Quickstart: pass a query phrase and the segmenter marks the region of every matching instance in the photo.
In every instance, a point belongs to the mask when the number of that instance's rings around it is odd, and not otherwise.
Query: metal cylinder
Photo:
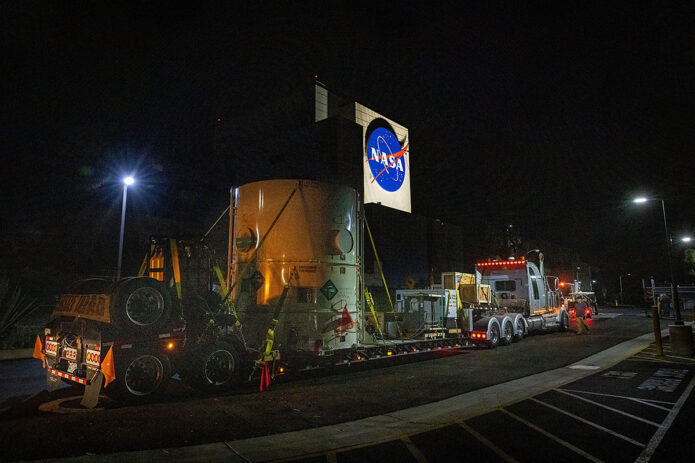
[[[689,356],[693,356],[694,354],[692,326],[688,325],[669,325],[669,334],[672,353],[676,355]]]
[[[253,347],[261,344],[272,321],[272,316],[285,286],[289,287],[288,296],[280,309],[274,344],[279,350],[311,351],[320,355],[332,350],[357,346],[361,312],[359,280],[360,216],[358,193],[352,188],[302,180],[268,180],[244,185],[236,189],[233,196],[234,224],[232,243],[233,247],[231,267],[235,288],[233,296],[237,305],[247,342]]]

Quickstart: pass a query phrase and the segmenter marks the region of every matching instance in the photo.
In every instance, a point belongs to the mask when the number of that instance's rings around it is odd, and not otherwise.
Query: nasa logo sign
[[[394,133],[387,129],[382,127],[378,127],[370,134],[367,146],[367,161],[373,177],[372,182],[376,181],[380,187],[389,192],[394,192],[400,189],[405,179],[405,173],[406,165],[404,157],[408,149],[408,145],[401,147],[399,142]]]

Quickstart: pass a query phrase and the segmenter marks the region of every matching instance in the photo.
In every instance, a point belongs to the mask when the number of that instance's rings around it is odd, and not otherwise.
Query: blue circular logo
[[[405,154],[407,151],[408,146],[401,147],[399,141],[393,133],[386,128],[380,127],[371,132],[367,145],[367,160],[373,177],[372,184],[375,180],[384,190],[391,192],[397,191],[402,185],[404,181],[406,165],[405,160]]]

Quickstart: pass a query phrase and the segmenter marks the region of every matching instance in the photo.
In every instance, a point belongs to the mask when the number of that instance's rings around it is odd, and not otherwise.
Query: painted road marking
[[[673,405],[673,402],[655,401],[656,400],[637,398],[633,397],[601,393],[569,389],[563,388],[562,390],[569,392],[593,395],[616,398],[631,400],[639,403],[657,408],[665,411],[669,411],[672,409],[656,405],[656,403],[660,403]]]
[[[646,445],[624,435],[578,416],[553,405],[547,403],[532,397],[529,400],[536,402],[553,410],[568,416],[584,423],[595,428],[619,438],[637,446],[642,448],[646,448]]]
[[[572,365],[567,368],[581,370],[595,370],[600,369],[600,366],[592,365]]]
[[[678,414],[680,410],[695,386],[695,376],[692,377],[690,382],[666,418],[662,423],[640,456],[637,458],[636,463],[645,463],[649,461]]]
[[[686,377],[690,370],[686,369],[679,369],[661,368],[654,373],[650,378],[646,380],[639,386],[637,388],[641,390],[646,390],[650,391],[656,389],[663,392],[672,393],[675,391],[685,377]]]
[[[517,415],[505,409],[499,409],[504,413],[515,419],[530,428],[538,432],[554,441],[591,461],[598,463],[603,461],[599,459],[581,449],[550,433],[532,423]]]
[[[605,318],[608,319],[616,318],[623,315],[622,313],[606,313],[602,312],[594,315],[591,317],[599,319]]]
[[[572,397],[577,398],[586,402],[590,403],[594,405],[634,419],[645,423],[658,428],[660,425],[652,421],[644,419],[635,415],[630,414],[606,405],[596,402],[572,393],[566,392],[560,389],[553,389],[553,390]]]
[[[612,370],[602,374],[601,376],[622,379],[630,379],[634,378],[637,374],[637,372],[628,372]]]
[[[400,439],[405,445],[415,459],[419,463],[429,463],[428,459],[424,455],[410,439],[408,436],[405,436]]]
[[[457,424],[472,435],[477,439],[484,445],[498,456],[505,461],[509,463],[517,463],[517,460],[512,457],[505,452],[500,448],[493,443],[475,430],[469,425],[463,421],[457,421]]]
[[[625,361],[629,361],[648,362],[662,364],[667,363],[674,364],[678,364],[683,362],[678,362],[666,360],[665,359],[657,358],[642,357],[638,355],[633,358],[625,359]]]

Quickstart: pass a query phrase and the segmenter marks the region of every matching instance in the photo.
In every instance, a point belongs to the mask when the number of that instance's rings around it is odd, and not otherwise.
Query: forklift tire
[[[487,342],[487,346],[489,349],[493,349],[497,347],[500,341],[500,330],[499,325],[495,323],[492,326],[489,331],[488,341]]]
[[[113,320],[122,327],[133,331],[139,334],[152,334],[169,321],[172,310],[171,298],[163,283],[157,280],[147,277],[139,277],[122,280],[114,290],[111,308]]]
[[[241,364],[240,357],[236,350],[231,344],[224,342],[216,342],[211,344],[201,346],[193,350],[188,360],[187,371],[184,378],[193,387],[204,392],[216,392],[229,390],[239,383]]]
[[[171,376],[171,363],[168,357],[162,353],[138,348],[131,350],[120,350],[115,355],[116,367],[115,371],[116,377],[114,381],[103,389],[104,393],[113,399],[128,402],[144,402],[163,393]]]

